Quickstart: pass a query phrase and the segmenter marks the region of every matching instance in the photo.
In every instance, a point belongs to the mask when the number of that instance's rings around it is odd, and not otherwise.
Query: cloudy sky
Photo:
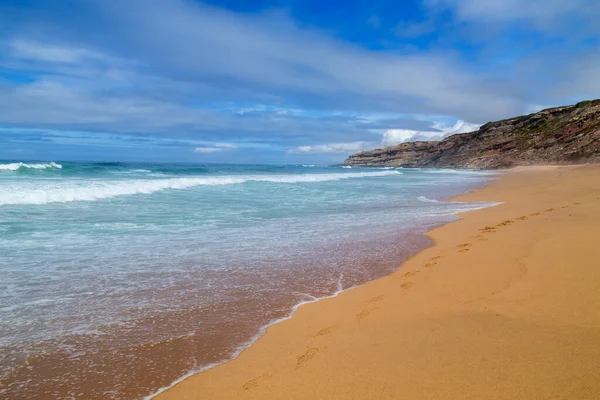
[[[168,161],[266,163],[333,163],[342,161],[349,153],[410,140],[439,139],[452,133],[472,131],[485,122],[600,96],[600,3],[596,0],[381,0],[210,0],[1,0],[0,5],[0,159]]]

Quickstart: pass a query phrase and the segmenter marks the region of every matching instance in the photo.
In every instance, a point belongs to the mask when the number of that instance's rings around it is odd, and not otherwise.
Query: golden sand
[[[267,333],[235,360],[189,378],[157,397],[161,400],[210,399],[471,399],[600,399],[600,165],[576,167],[522,169],[502,176],[497,182],[455,200],[505,202],[499,206],[463,214],[461,220],[429,232],[436,244],[410,259],[394,274],[325,300],[301,307],[293,317],[268,329]]]

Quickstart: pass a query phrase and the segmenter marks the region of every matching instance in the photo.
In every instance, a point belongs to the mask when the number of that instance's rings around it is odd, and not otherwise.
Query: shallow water
[[[9,398],[142,398],[189,372],[229,359],[260,333],[262,327],[289,314],[296,304],[321,298],[392,272],[411,254],[429,243],[423,232],[433,226],[453,220],[457,212],[481,207],[485,204],[440,202],[482,184],[491,177],[486,172],[397,169],[369,169],[317,166],[214,165],[0,162],[0,395]]]

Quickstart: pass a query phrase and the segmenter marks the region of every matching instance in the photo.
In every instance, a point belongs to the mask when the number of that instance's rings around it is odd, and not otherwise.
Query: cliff
[[[600,162],[600,100],[580,102],[576,105],[546,109],[533,114],[485,124],[478,131],[450,136],[441,141],[409,142],[390,147],[357,153],[345,160],[344,164],[354,166],[401,167],[463,168],[486,169],[504,168],[518,165],[582,163],[587,162]]]

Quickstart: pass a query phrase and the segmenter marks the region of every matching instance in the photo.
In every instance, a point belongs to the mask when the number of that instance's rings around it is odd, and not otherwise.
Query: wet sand
[[[159,310],[142,318],[124,315],[125,324],[115,323],[96,326],[95,332],[65,335],[32,343],[17,343],[11,346],[0,346],[0,399],[62,399],[73,398],[89,400],[122,399],[139,399],[165,386],[189,372],[227,361],[241,349],[247,347],[272,322],[289,316],[296,305],[331,295],[344,288],[352,287],[388,274],[397,268],[397,260],[404,260],[431,244],[431,240],[422,234],[397,231],[385,236],[367,237],[363,240],[314,248],[311,257],[303,260],[288,259],[286,264],[275,264],[268,279],[250,269],[245,273],[238,271],[230,277],[228,271],[189,275],[190,287],[171,286],[167,292],[185,289],[189,296],[178,295],[179,309]],[[233,287],[225,299],[206,292],[197,282],[211,277],[217,280],[227,279]],[[326,257],[340,257],[338,261],[329,268],[321,267],[327,262]],[[169,297],[162,297],[167,304],[175,304]],[[156,280],[170,278],[157,275]]]
[[[523,168],[504,175],[491,185],[455,199],[459,201],[503,201],[503,205],[462,214],[463,219],[428,232],[435,245],[417,254],[393,274],[328,299],[301,307],[292,318],[270,327],[265,335],[233,361],[193,376],[157,396],[159,400],[177,399],[599,399],[600,392],[600,164],[577,167],[543,168]]]

